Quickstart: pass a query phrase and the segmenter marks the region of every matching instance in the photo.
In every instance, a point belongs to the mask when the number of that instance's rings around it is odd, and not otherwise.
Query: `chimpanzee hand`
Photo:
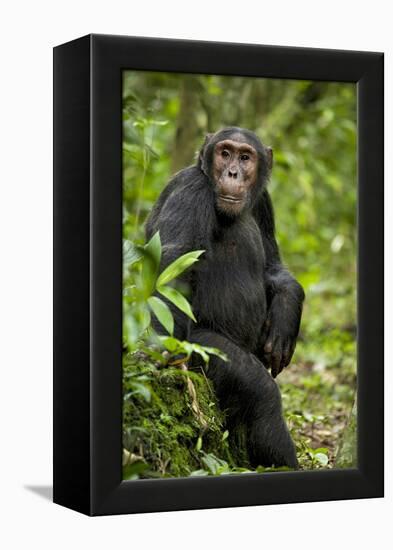
[[[261,343],[263,348],[262,352],[263,362],[266,368],[271,368],[271,373],[274,378],[289,364],[293,355],[295,349],[299,326],[300,319],[294,319],[293,312],[289,311],[285,299],[282,295],[276,295],[273,299],[263,329]]]

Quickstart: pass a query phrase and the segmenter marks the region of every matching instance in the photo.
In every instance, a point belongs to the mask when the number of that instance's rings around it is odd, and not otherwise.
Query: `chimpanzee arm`
[[[211,223],[211,213],[213,206],[213,199],[209,196],[210,188],[206,183],[206,177],[196,166],[181,171],[171,180],[160,196],[147,221],[146,228],[146,236],[148,240],[159,230],[162,246],[162,253],[160,267],[160,273],[170,264],[183,254],[195,250],[206,250],[206,243]],[[167,300],[160,296],[167,304],[171,310],[175,320],[175,336],[181,339],[186,338],[189,322],[188,317]],[[193,266],[180,278],[187,283],[191,282],[193,271],[197,267]],[[161,329],[159,323],[153,323],[159,333]]]
[[[264,245],[266,260],[265,279],[268,308],[268,315],[262,331],[260,355],[266,367],[271,367],[272,376],[277,376],[290,361],[294,351],[299,330],[304,298],[304,292],[301,286],[282,264],[275,236],[274,214],[270,196],[265,188],[262,199],[254,213],[260,228]]]

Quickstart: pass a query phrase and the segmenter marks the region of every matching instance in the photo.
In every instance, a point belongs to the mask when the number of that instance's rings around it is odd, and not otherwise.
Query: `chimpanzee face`
[[[257,184],[258,174],[258,154],[255,148],[242,140],[243,136],[239,135],[239,140],[237,140],[237,136],[217,142],[214,149],[213,158],[212,174],[215,185],[216,198],[216,202],[218,210],[230,216],[236,216],[240,214],[249,201],[252,189]]]

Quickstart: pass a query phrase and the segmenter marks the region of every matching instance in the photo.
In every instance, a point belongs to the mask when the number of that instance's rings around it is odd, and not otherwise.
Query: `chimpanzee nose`
[[[229,177],[237,178],[237,170],[235,169],[229,169],[228,174],[229,172]]]

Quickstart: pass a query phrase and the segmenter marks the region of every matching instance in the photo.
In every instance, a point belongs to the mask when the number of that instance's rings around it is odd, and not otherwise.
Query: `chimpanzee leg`
[[[221,407],[227,411],[228,419],[230,424],[242,423],[246,425],[249,457],[252,465],[273,466],[288,466],[296,469],[298,464],[294,445],[282,415],[281,398],[277,384],[263,365],[254,355],[243,350],[224,336],[208,330],[197,329],[191,333],[190,340],[205,346],[217,347],[229,356],[227,363],[212,354],[208,365],[203,367],[207,375],[212,381]]]

